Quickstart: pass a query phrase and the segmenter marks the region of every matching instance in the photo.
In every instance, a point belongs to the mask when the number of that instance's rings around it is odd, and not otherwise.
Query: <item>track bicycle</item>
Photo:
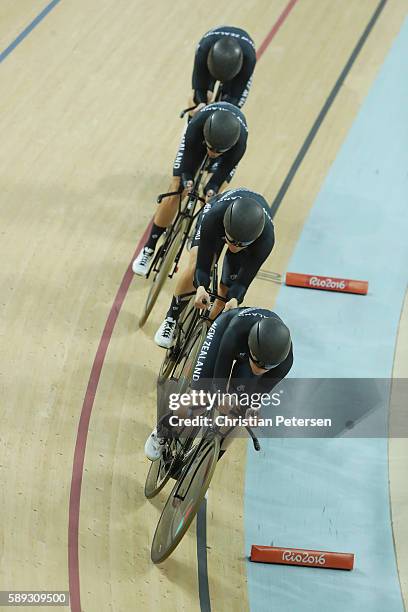
[[[177,459],[179,463],[176,482],[168,498],[156,528],[151,548],[151,559],[155,564],[163,562],[176,548],[185,534],[196,515],[208,489],[216,467],[222,442],[232,431],[235,427],[231,427],[226,431],[217,425],[215,418],[217,410],[213,409],[207,413],[211,424],[205,428],[195,427],[187,437],[179,442]],[[247,426],[247,430],[252,439],[255,450],[260,451],[260,444],[251,428]]]
[[[186,392],[190,383],[195,362],[208,331],[208,325],[213,322],[209,319],[209,310],[197,310],[193,304],[193,297],[196,293],[191,293],[192,300],[186,308],[188,314],[184,319],[178,334],[178,343],[174,348],[168,350],[160,371],[158,385],[166,389],[166,382],[174,385],[174,391],[180,394]],[[176,437],[172,438],[166,446],[162,457],[157,461],[151,463],[145,485],[145,496],[152,499],[165,485],[170,477],[175,477],[183,465],[193,445],[196,432],[186,435],[183,431]],[[209,307],[217,298],[225,302],[227,300],[211,290]],[[164,390],[161,401],[166,403],[166,394]],[[216,284],[216,274],[214,274],[213,284]],[[164,413],[169,412],[167,407]]]
[[[177,322],[174,341],[172,346],[167,350],[159,371],[158,380],[159,385],[163,384],[167,379],[179,380],[179,372],[181,372],[183,367],[183,360],[190,352],[191,362],[195,359],[198,353],[194,351],[190,351],[190,347],[196,345],[196,337],[201,337],[200,349],[206,334],[207,329],[212,322],[209,318],[208,314],[200,314],[200,310],[196,308],[194,304],[196,292],[194,292],[183,294],[180,297],[185,299],[190,298],[189,302],[184,309]],[[221,251],[214,258],[210,276],[210,303],[208,309],[213,303],[217,299],[225,303],[227,300],[217,294],[218,286],[218,261]],[[197,327],[197,321],[201,318],[201,325]]]
[[[209,158],[207,154],[195,176],[193,186],[188,194],[182,199],[182,186],[178,191],[159,194],[157,198],[157,203],[161,202],[164,198],[179,195],[178,211],[174,222],[165,230],[162,241],[154,256],[145,278],[151,277],[151,282],[142,314],[139,320],[139,327],[143,326],[147,320],[162,288],[168,277],[172,278],[178,269],[178,264],[185,246],[190,236],[194,222],[202,207],[197,208],[198,202],[205,203],[205,199],[200,194],[204,175],[206,171]]]
[[[154,257],[145,278],[148,278],[152,273],[152,280],[142,314],[139,320],[139,326],[142,327],[146,322],[157,300],[159,294],[167,278],[172,278],[178,268],[178,264],[192,228],[193,222],[200,211],[196,211],[197,202],[205,203],[205,199],[200,194],[205,174],[210,172],[211,161],[207,154],[196,174],[192,189],[182,201],[182,186],[179,191],[160,194],[157,198],[157,203],[161,202],[164,198],[179,195],[178,212],[174,221],[166,230],[163,235],[163,240]],[[220,101],[222,94],[222,84],[217,80],[211,102]],[[194,109],[198,105],[182,110],[179,117],[183,118],[186,113]],[[173,263],[173,270],[170,271]]]

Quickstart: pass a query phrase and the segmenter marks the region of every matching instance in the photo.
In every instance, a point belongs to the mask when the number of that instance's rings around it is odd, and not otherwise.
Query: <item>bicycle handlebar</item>
[[[197,192],[197,191],[192,190],[194,191],[187,192],[189,193],[187,195],[196,199],[205,204],[206,202],[205,198],[201,197]]]
[[[186,113],[190,112],[190,111],[195,109],[198,105],[194,105],[194,106],[184,109],[180,114],[180,118],[182,118],[184,117]]]
[[[258,439],[255,435],[253,431],[250,426],[245,426],[246,429],[252,440],[255,451],[259,451],[261,450],[261,446]]]
[[[181,194],[183,190],[184,189],[180,188],[176,191],[172,192],[168,192],[160,194],[157,197],[157,203],[159,204],[165,198]]]
[[[212,297],[221,301],[225,303],[228,302],[228,299],[221,296],[216,293],[210,291],[206,292]],[[196,294],[196,290],[192,292],[184,293],[185,294],[181,294],[177,297],[184,298],[188,298],[193,296]],[[207,303],[207,301],[204,302]]]
[[[183,193],[184,189],[181,185],[180,188],[176,191],[163,193],[158,195],[157,198],[157,203],[160,204],[164,198],[171,197],[176,195],[180,195]],[[205,198],[201,197],[198,193],[198,192],[193,189],[193,190],[188,192],[187,195],[196,199],[200,201],[205,204],[206,202]]]

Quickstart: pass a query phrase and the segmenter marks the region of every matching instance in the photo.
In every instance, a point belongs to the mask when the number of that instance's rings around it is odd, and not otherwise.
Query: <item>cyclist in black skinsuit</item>
[[[217,163],[217,171],[212,176],[203,191],[206,195],[210,192],[210,196],[217,194],[223,182],[230,182],[237,165],[245,153],[248,135],[248,129],[244,114],[237,108],[226,102],[221,102],[208,105],[198,113],[188,126],[185,133],[185,138],[181,142],[173,167],[173,175],[182,177],[183,183],[192,182],[195,174],[207,151],[204,128],[207,119],[216,111],[221,121],[225,119],[225,114],[232,113],[240,125],[239,137],[235,144],[226,151],[222,151]]]
[[[293,363],[293,349],[289,330],[277,314],[269,310],[255,307],[241,307],[222,313],[213,323],[202,346],[193,370],[191,389],[223,393],[238,390],[249,395],[253,393],[269,393],[289,372]],[[166,430],[168,426],[168,414],[160,422],[146,441],[145,452],[148,458],[153,461],[159,459],[162,453]]]
[[[188,106],[199,105],[191,112],[192,116],[210,100],[217,80],[222,83],[222,94],[221,99],[241,108],[244,104],[248,95],[256,62],[256,52],[253,40],[245,30],[230,26],[220,26],[211,30],[204,35],[198,44],[195,55],[192,82],[193,94]]]
[[[183,295],[197,289],[196,306],[202,308],[209,299],[207,292],[210,281],[210,275],[213,258],[221,253],[226,244],[227,250],[224,260],[219,294],[227,299],[226,310],[237,307],[243,300],[247,290],[260,268],[271,252],[275,242],[273,225],[268,204],[261,194],[241,188],[229,190],[215,197],[205,206],[198,219],[190,250],[188,267],[182,271],[168,312],[155,337],[155,343],[164,348],[169,348],[173,343],[177,320],[188,301]],[[213,319],[225,305],[216,301],[211,315]]]
[[[207,153],[210,158],[218,158],[217,168],[203,190],[208,200],[220,190],[231,180],[237,165],[245,153],[248,135],[248,131],[245,116],[237,107],[225,102],[209,104],[200,111],[188,125],[181,141],[173,167],[173,180],[169,188],[169,192],[176,192],[179,188],[181,183],[186,190],[192,187],[194,176]],[[132,266],[134,273],[143,276],[147,273],[158,239],[173,220],[176,213],[179,199],[177,195],[162,201],[154,218],[154,222],[148,239]]]
[[[212,386],[221,392],[226,390],[229,378],[237,380],[248,379],[248,387],[253,392],[270,392],[290,371],[293,361],[293,353],[289,330],[277,314],[267,309],[251,307],[241,307],[223,313],[213,322],[196,362],[193,374],[192,388],[202,388],[208,381],[212,381]],[[268,319],[272,320],[265,327],[263,322],[257,333],[262,334],[257,347],[249,342],[249,335],[253,327]]]

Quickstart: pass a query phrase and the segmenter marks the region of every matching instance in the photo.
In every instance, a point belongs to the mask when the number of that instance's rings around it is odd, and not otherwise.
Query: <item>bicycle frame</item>
[[[225,436],[216,425],[205,428],[201,439],[194,445],[201,427],[194,428],[195,436],[190,435],[183,441],[173,438],[171,447],[176,452],[172,454],[171,463],[167,470],[167,477],[157,483],[157,478],[150,480],[147,492],[152,496],[162,489],[171,474],[176,481],[163,509],[155,531],[151,548],[151,558],[154,563],[159,563],[163,561],[174,551],[189,528],[199,508],[211,482],[220,455],[221,445]],[[212,409],[211,415],[215,415],[216,409]]]
[[[190,341],[197,326],[198,321],[202,321],[209,320],[209,314],[208,307],[212,305],[216,299],[226,302],[227,300],[217,294],[218,284],[218,264],[215,260],[211,273],[211,285],[212,291],[209,292],[210,298],[210,303],[206,309],[199,309],[187,305],[180,318],[176,335],[176,340],[174,346],[169,349],[163,362],[161,369],[166,369],[172,360],[174,364],[170,366],[170,370],[173,374],[179,365],[178,361],[185,345]],[[196,292],[190,292],[179,296],[183,298],[190,298],[194,296]],[[175,380],[173,376],[164,375],[164,378],[168,378]]]
[[[164,198],[179,195],[178,210],[174,222],[166,230],[166,238],[162,246],[158,250],[146,275],[147,279],[152,272],[157,273],[160,269],[160,264],[177,232],[172,231],[185,219],[189,219],[183,233],[183,238],[175,258],[172,271],[167,277],[172,278],[178,268],[178,264],[189,235],[192,225],[194,221],[200,212],[195,210],[198,201],[205,203],[205,199],[199,195],[199,189],[209,158],[206,154],[196,175],[192,189],[184,199],[185,205],[183,208],[181,195],[183,191],[182,186],[178,191],[159,194],[157,201],[159,204]]]

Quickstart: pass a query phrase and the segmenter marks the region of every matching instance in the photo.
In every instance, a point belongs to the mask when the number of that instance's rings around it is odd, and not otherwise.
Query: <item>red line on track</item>
[[[121,283],[108,316],[94,360],[84,399],[79,423],[74,454],[69,506],[68,549],[68,561],[70,604],[72,612],[81,612],[80,595],[79,565],[78,544],[80,501],[84,459],[90,418],[103,365],[116,321],[132,280],[133,274],[130,263]],[[136,257],[148,237],[151,226],[151,221],[146,229],[137,246],[132,260]]]
[[[290,0],[290,1],[283,11],[274,25],[261,44],[257,51],[257,60],[259,60],[282,25],[288,16],[290,12],[297,2],[299,0]]]
[[[114,300],[105,325],[92,367],[81,411],[74,453],[69,504],[68,549],[68,563],[70,606],[72,612],[81,612],[79,562],[79,554],[78,550],[79,536],[80,501],[86,445],[90,419],[101,373],[107,351],[118,316],[130,286],[133,276],[131,264],[129,264]],[[298,0],[291,0],[288,4],[256,52],[258,61],[265,51]],[[145,230],[136,248],[132,260],[136,257],[146,240],[151,228],[152,220]]]

